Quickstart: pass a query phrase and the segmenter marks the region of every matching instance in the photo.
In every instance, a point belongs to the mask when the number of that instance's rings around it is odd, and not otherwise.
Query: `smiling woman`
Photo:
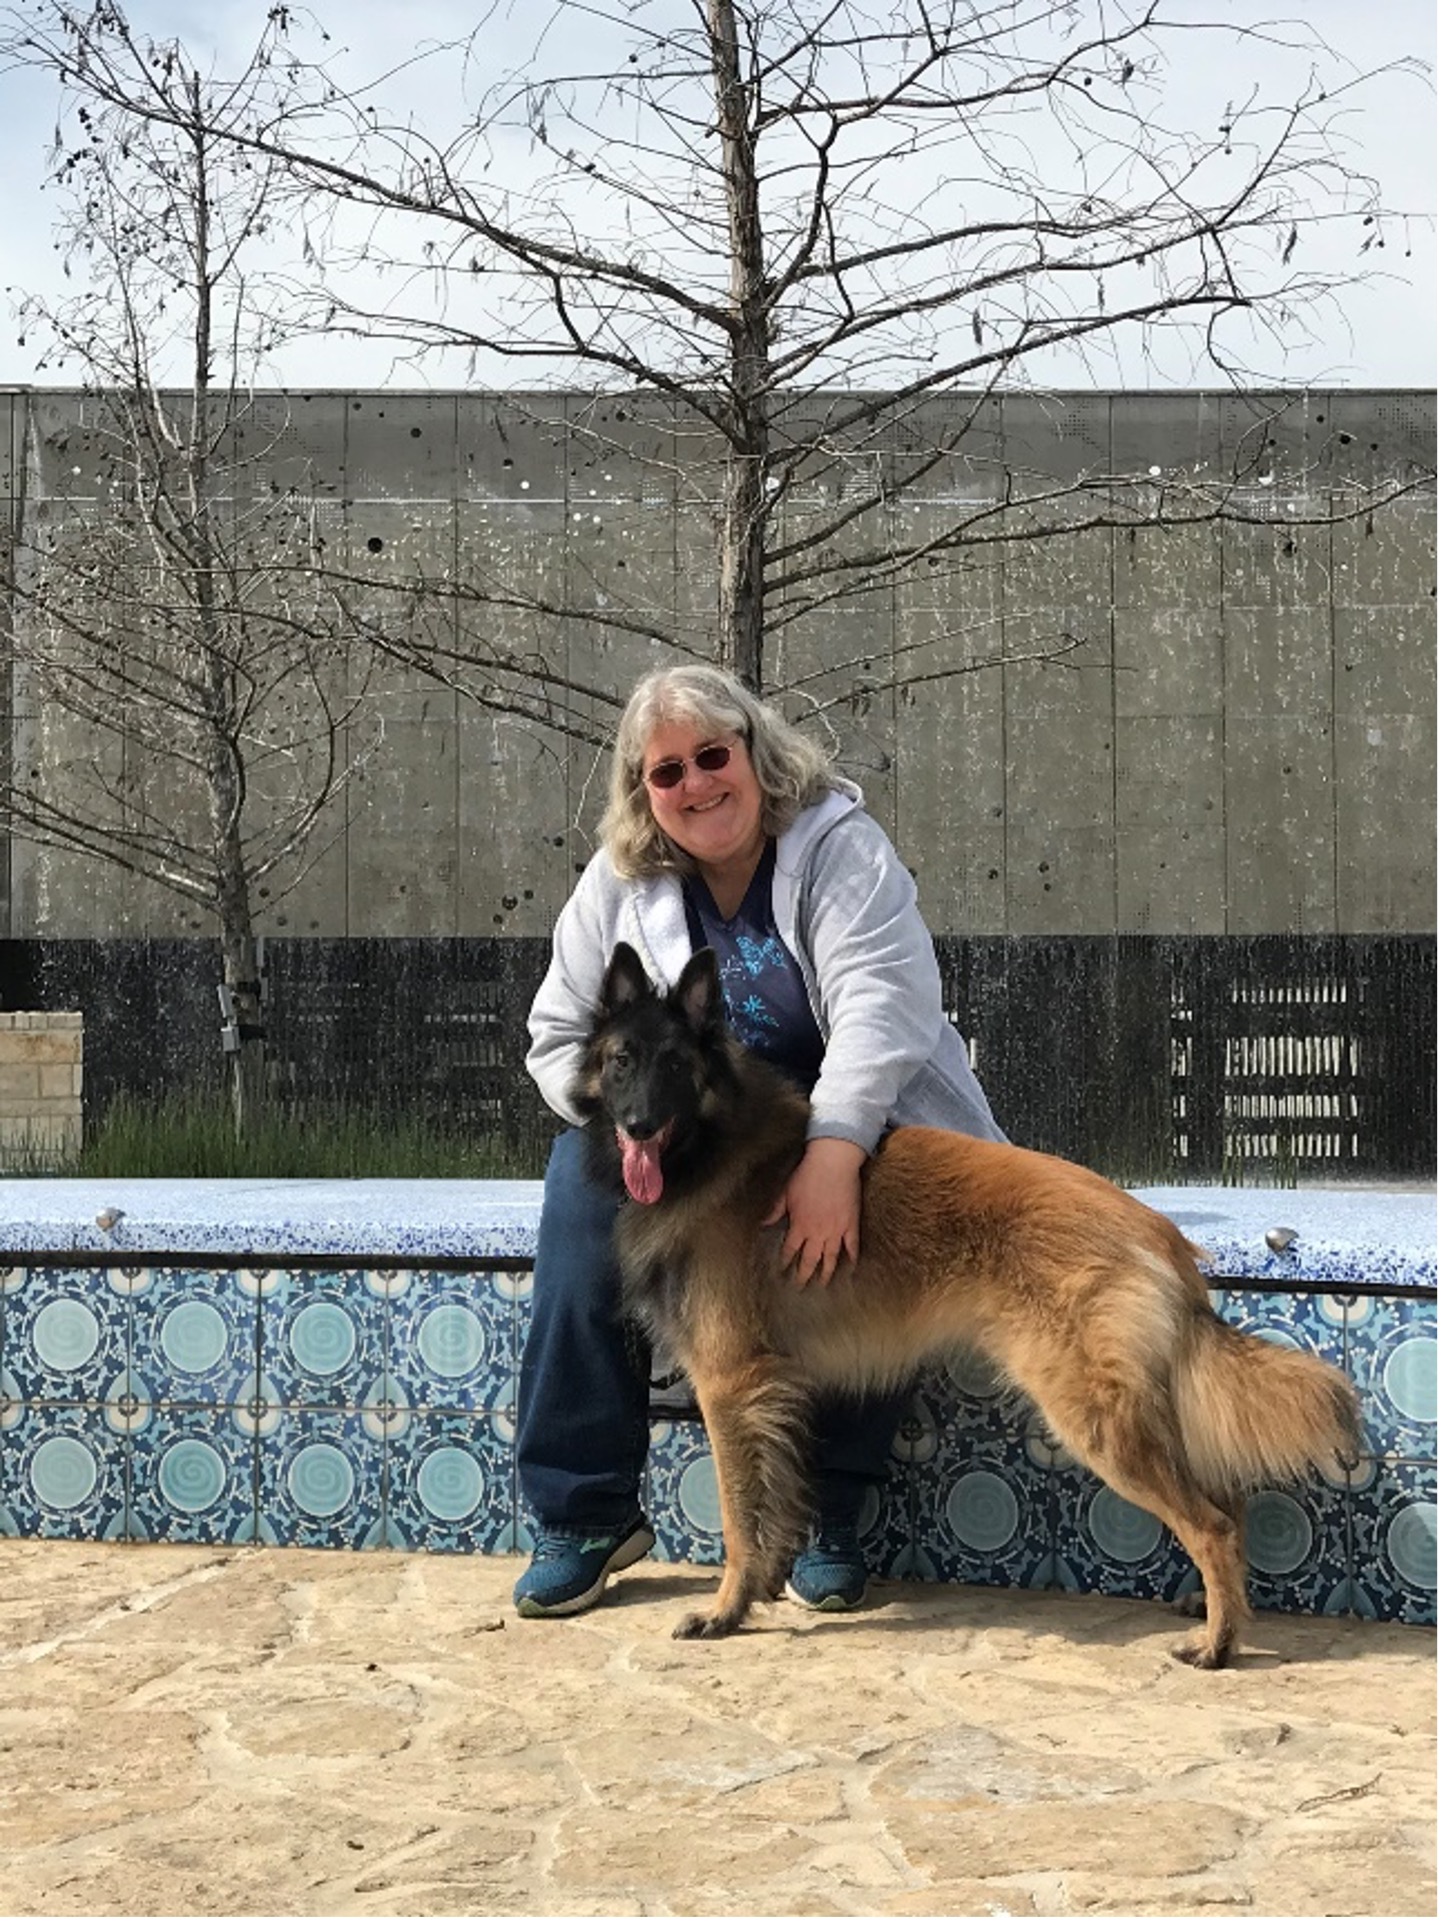
[[[786,1221],[782,1247],[797,1285],[824,1284],[859,1249],[861,1168],[888,1127],[909,1119],[994,1139],[1000,1136],[959,1037],[944,1016],[932,940],[919,915],[911,877],[851,783],[834,774],[817,746],[725,671],[690,665],[653,673],[634,690],[618,729],[601,847],[556,924],[552,964],[532,1009],[529,1068],[550,1105],[573,1127],[556,1142],[545,1186],[531,1324],[521,1375],[517,1449],[521,1488],[538,1520],[536,1559],[515,1590],[523,1615],[571,1614],[595,1603],[610,1576],[647,1553],[654,1537],[637,1501],[648,1439],[646,1369],[636,1366],[637,1334],[621,1325],[612,1237],[619,1193],[602,1186],[583,1155],[575,1087],[613,949],[624,940],[659,987],[675,985],[696,950],[715,952],[730,1026],[743,1046],[780,1068],[811,1096],[807,1142],[799,1164],[777,1168],[773,1222]],[[882,1478],[905,1395],[871,1403],[837,1401],[815,1411],[814,1537],[793,1566],[788,1592],[806,1605],[834,1610],[859,1603],[867,1576],[856,1525],[867,1490]],[[644,1207],[658,1198],[656,1139],[635,1139],[622,1150],[631,1202]]]
[[[661,831],[693,859],[720,912],[728,918],[737,911],[755,872],[766,841],[761,823],[763,795],[743,739],[717,743],[698,738],[697,724],[680,719],[659,725],[650,737],[645,776],[652,812]]]

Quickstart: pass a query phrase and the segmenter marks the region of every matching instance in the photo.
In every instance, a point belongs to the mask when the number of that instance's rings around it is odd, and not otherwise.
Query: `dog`
[[[677,1624],[678,1639],[731,1635],[756,1602],[776,1598],[808,1525],[807,1413],[819,1390],[865,1393],[903,1385],[925,1362],[968,1347],[1032,1400],[1058,1440],[1114,1490],[1170,1527],[1201,1572],[1204,1627],[1173,1653],[1202,1670],[1225,1665],[1248,1618],[1242,1509],[1247,1490],[1355,1456],[1361,1443],[1357,1394],[1342,1374],[1317,1358],[1233,1330],[1213,1312],[1195,1248],[1171,1222],[1095,1173],[1054,1156],[935,1129],[904,1125],[887,1134],[863,1169],[860,1250],[826,1285],[797,1286],[782,1267],[783,1227],[765,1224],[805,1147],[809,1103],[780,1073],[744,1050],[727,1029],[715,955],[699,950],[669,993],[654,990],[635,951],[622,943],[611,955],[575,1089],[595,1174],[625,1187],[615,1229],[624,1309],[689,1375],[711,1444],[720,1494],[725,1563],[714,1604]]]

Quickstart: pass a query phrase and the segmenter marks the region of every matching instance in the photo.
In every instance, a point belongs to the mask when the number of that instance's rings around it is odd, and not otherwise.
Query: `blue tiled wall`
[[[529,1308],[529,1275],[503,1272],[223,1270],[181,1265],[159,1268],[15,1267],[0,1271],[0,1534],[496,1553],[527,1545],[517,1498],[511,1446],[517,1363]],[[1079,1589],[1171,1599],[1196,1579],[1169,1533],[1101,1485],[1057,1447],[1032,1410],[963,1360],[922,1380],[897,1438],[891,1484],[868,1503],[863,1534],[875,1570],[900,1577]],[[1436,1622],[1436,1313],[1432,1300],[1236,1291],[1214,1297],[1225,1318],[1267,1337],[1312,1349],[1345,1368],[1363,1391],[1366,1453],[1350,1474],[1258,1494],[1248,1508],[1248,1546],[1257,1606]],[[719,1506],[703,1429],[681,1420],[655,1424],[646,1493],[665,1559],[720,1560]]]

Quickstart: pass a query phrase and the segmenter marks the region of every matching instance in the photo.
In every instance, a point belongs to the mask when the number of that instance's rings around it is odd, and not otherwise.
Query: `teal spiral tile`
[[[80,1508],[88,1502],[100,1478],[101,1465],[93,1445],[71,1435],[57,1435],[42,1441],[33,1451],[29,1464],[30,1483],[39,1502],[44,1506],[66,1510]]]
[[[486,1332],[478,1313],[468,1304],[450,1300],[424,1312],[415,1330],[415,1348],[432,1373],[447,1381],[458,1381],[475,1372],[484,1362],[487,1352]]]
[[[187,1439],[175,1443],[167,1449],[160,1459],[157,1478],[160,1490],[169,1503],[183,1512],[194,1513],[213,1505],[224,1491],[226,1480],[225,1463],[218,1451],[208,1443],[197,1439]]]
[[[218,1407],[242,1403],[254,1397],[257,1371],[258,1306],[235,1272],[185,1267],[153,1269],[150,1287],[131,1297],[130,1367],[146,1377],[153,1402],[168,1406]]]
[[[718,1538],[722,1531],[720,1496],[713,1457],[708,1452],[693,1459],[681,1472],[676,1482],[676,1496],[686,1527],[697,1534]]]
[[[360,1405],[368,1389],[385,1370],[389,1303],[366,1287],[362,1272],[294,1272],[282,1273],[278,1284],[260,1303],[261,1368],[285,1408],[352,1409]]]
[[[102,1412],[93,1408],[31,1406],[7,1436],[0,1454],[0,1498],[17,1519],[17,1532],[29,1536],[99,1540],[125,1511],[125,1468],[128,1443],[108,1431]]]
[[[129,1438],[128,1530],[130,1538],[193,1543],[226,1543],[252,1538],[255,1513],[255,1440],[237,1427],[229,1410],[199,1407],[155,1409],[153,1421]]]
[[[1354,1580],[1374,1617],[1435,1627],[1437,1620],[1437,1473],[1435,1464],[1378,1460],[1374,1479],[1352,1497],[1352,1520],[1355,1543]]]
[[[228,1331],[224,1318],[212,1304],[204,1301],[181,1301],[167,1311],[161,1319],[156,1330],[161,1349],[171,1366],[180,1373],[199,1375],[213,1368],[226,1352]]]
[[[26,1401],[62,1405],[98,1405],[106,1383],[123,1370],[127,1359],[130,1304],[107,1287],[97,1272],[81,1269],[33,1269],[24,1270],[24,1284],[5,1297],[5,1365]]]
[[[1022,1510],[1016,1492],[1004,1475],[999,1472],[977,1469],[962,1475],[947,1492],[944,1511],[947,1523],[962,1546],[978,1554],[996,1554],[1015,1541],[1020,1523]]]
[[[1348,1368],[1362,1395],[1365,1451],[1371,1454],[1417,1460],[1437,1459],[1437,1362],[1435,1302],[1409,1301],[1369,1301],[1370,1312],[1358,1315],[1355,1326],[1349,1325]]]
[[[1250,1598],[1256,1610],[1313,1613],[1324,1612],[1328,1596],[1350,1577],[1353,1564],[1350,1524],[1351,1490],[1317,1478],[1279,1488],[1258,1489],[1246,1502],[1244,1535]]]
[[[1128,1565],[1147,1562],[1153,1558],[1163,1543],[1166,1530],[1157,1518],[1126,1500],[1109,1487],[1098,1488],[1087,1510],[1087,1524],[1091,1536],[1100,1551],[1111,1560]]]
[[[73,1373],[83,1368],[95,1355],[101,1344],[100,1321],[87,1303],[72,1299],[62,1299],[49,1303],[36,1314],[31,1327],[31,1337],[35,1354],[45,1367],[55,1372]]]
[[[1126,1500],[1080,1465],[1057,1466],[1049,1483],[1054,1506],[1053,1564],[1050,1583],[1113,1596],[1143,1599],[1173,1599],[1184,1590],[1192,1565],[1168,1529],[1147,1511]]]
[[[913,1545],[930,1559],[945,1580],[992,1585],[1026,1585],[1037,1563],[1049,1552],[1052,1534],[1052,1470],[1039,1468],[1027,1457],[1021,1434],[1008,1427],[969,1426],[965,1407],[957,1424],[944,1426],[936,1457],[905,1469],[913,1524]]]
[[[1411,1501],[1394,1513],[1386,1527],[1385,1544],[1388,1560],[1407,1585],[1435,1593],[1437,1585],[1437,1513],[1435,1504]]]
[[[514,1303],[489,1286],[484,1276],[453,1277],[420,1272],[402,1299],[391,1304],[388,1366],[402,1404],[419,1412],[455,1412],[473,1414],[493,1409],[512,1396],[516,1363]]]
[[[1404,1420],[1418,1426],[1435,1428],[1437,1416],[1437,1355],[1435,1338],[1410,1336],[1398,1342],[1389,1353],[1382,1369],[1382,1386],[1387,1399]]]
[[[302,1446],[291,1456],[287,1473],[287,1486],[291,1499],[302,1514],[313,1519],[330,1520],[349,1505],[355,1493],[356,1472],[343,1449],[327,1442],[315,1441]]]
[[[1245,1530],[1247,1559],[1253,1569],[1270,1576],[1292,1575],[1306,1564],[1314,1550],[1315,1530],[1302,1502],[1293,1495],[1276,1490],[1264,1490],[1251,1498],[1247,1505]]]
[[[344,1307],[333,1301],[313,1302],[301,1310],[290,1326],[290,1341],[292,1352],[304,1368],[317,1375],[325,1376],[339,1374],[352,1359],[359,1345],[359,1336],[356,1324]]]
[[[426,1513],[443,1522],[456,1523],[469,1519],[481,1506],[485,1493],[485,1480],[474,1454],[459,1446],[440,1445],[432,1449],[423,1459],[416,1476],[416,1491]]]
[[[368,1433],[361,1415],[353,1410],[283,1410],[273,1428],[257,1436],[257,1515],[281,1542],[303,1546],[359,1548],[384,1516],[384,1484],[387,1442]]]
[[[486,1416],[445,1414],[412,1414],[402,1435],[387,1439],[385,1517],[390,1534],[415,1549],[439,1552],[510,1552],[516,1521],[513,1461],[509,1445],[498,1437]]]

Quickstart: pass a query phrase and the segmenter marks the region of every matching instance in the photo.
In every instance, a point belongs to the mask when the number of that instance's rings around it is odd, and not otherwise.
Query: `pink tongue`
[[[634,1140],[618,1130],[618,1141],[622,1151],[624,1181],[630,1196],[639,1203],[649,1205],[658,1202],[663,1192],[663,1180],[660,1163],[661,1150],[664,1143],[664,1133],[659,1133],[643,1141]]]

